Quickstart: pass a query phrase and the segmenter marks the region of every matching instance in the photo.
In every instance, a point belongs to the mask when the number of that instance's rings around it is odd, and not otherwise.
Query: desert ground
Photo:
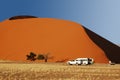
[[[7,61],[9,62],[0,62],[0,80],[120,80],[120,64],[113,65],[107,64],[98,64],[96,63],[97,64],[87,65],[79,65],[81,66],[75,65],[69,65],[65,63],[50,63],[34,62],[11,62]]]

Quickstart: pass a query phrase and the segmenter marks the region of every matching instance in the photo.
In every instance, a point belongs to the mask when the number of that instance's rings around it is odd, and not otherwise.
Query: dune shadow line
[[[111,42],[104,38],[100,36],[94,32],[90,30],[83,26],[84,29],[87,34],[91,40],[103,50],[110,61],[111,60],[112,62],[119,63],[120,63],[120,47]]]

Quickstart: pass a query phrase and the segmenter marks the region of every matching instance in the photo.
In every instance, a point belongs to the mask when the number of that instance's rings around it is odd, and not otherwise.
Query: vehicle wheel
[[[85,63],[83,63],[83,65],[88,65]]]
[[[77,65],[81,65],[83,63],[77,63]]]
[[[67,63],[70,65],[73,65],[69,63]]]
[[[82,64],[77,64],[80,65]]]

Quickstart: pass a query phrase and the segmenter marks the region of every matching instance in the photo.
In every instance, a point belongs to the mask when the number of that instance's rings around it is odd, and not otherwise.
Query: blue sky
[[[88,28],[93,31],[107,39],[112,42],[116,44],[120,44],[120,35],[119,37],[120,31],[120,0],[0,0],[0,21],[2,21],[10,17],[17,15],[31,15],[40,17],[57,18],[63,19],[66,20],[70,20],[75,22],[80,23]]]

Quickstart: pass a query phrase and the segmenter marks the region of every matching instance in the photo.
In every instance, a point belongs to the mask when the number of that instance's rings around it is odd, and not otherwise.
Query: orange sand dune
[[[80,57],[89,57],[94,58],[95,62],[100,63],[107,63],[108,61],[108,60],[103,50],[101,49],[89,38],[84,29],[81,25],[74,22],[63,20],[48,18],[30,18],[28,19],[9,20],[6,20],[0,23],[0,38],[1,36],[0,42],[1,46],[0,47],[0,59],[25,61],[26,59],[26,55],[30,53],[28,52],[34,52],[38,54],[43,53],[50,53],[50,56],[54,56],[54,59],[48,61],[56,62],[55,61],[66,59],[74,59]]]

